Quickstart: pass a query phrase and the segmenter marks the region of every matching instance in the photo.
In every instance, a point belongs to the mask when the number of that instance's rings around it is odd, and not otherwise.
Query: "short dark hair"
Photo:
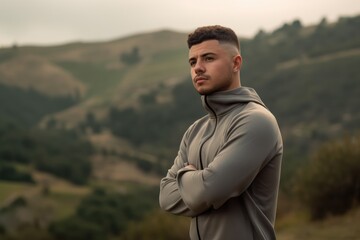
[[[188,36],[187,44],[189,49],[194,45],[201,43],[204,41],[211,40],[217,40],[220,42],[224,42],[229,43],[237,47],[237,48],[240,52],[240,45],[238,37],[232,29],[218,25],[213,25],[215,26],[206,26],[197,28],[194,32],[190,33]]]

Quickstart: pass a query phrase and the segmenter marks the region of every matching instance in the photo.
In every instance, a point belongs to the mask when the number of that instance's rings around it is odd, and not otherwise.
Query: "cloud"
[[[31,43],[46,44],[66,42],[77,40],[89,41],[100,40],[108,40],[131,34],[161,29],[165,28],[182,31],[190,31],[198,26],[205,25],[221,24],[232,28],[241,36],[252,36],[261,28],[268,31],[272,30],[287,22],[299,19],[305,24],[316,23],[323,17],[334,20],[341,15],[354,15],[360,13],[360,0],[315,0],[311,1],[295,0],[254,0],[250,1],[240,0],[224,0],[220,2],[213,0],[185,0],[181,1],[145,0],[31,0],[24,1],[18,0],[1,0],[0,17],[0,46],[16,42],[20,44],[27,44]]]

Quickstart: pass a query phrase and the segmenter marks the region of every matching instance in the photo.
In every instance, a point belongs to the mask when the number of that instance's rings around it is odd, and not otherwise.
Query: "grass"
[[[49,195],[39,195],[40,191],[38,191],[37,191],[35,195],[30,196],[30,199],[35,199],[38,204],[42,204],[46,203],[50,204],[52,211],[54,211],[54,219],[62,219],[69,216],[73,214],[81,200],[84,197],[85,193],[63,192],[50,191]],[[9,197],[16,194],[23,195],[24,192],[28,192],[33,191],[34,193],[35,186],[31,186],[24,184],[12,183],[8,183],[0,182],[0,197],[1,203]],[[35,202],[34,206],[38,205]],[[40,190],[38,187],[36,190]]]
[[[10,182],[4,181],[0,181],[0,205],[2,205],[6,199],[19,193],[20,192],[27,191],[32,189],[36,187],[36,185],[25,183]]]
[[[88,88],[86,92],[85,98],[88,99],[92,97],[99,96],[106,99],[114,94],[114,90],[116,86],[121,80],[124,73],[123,71],[114,69],[108,69],[100,63],[94,64],[96,63],[84,62],[81,63],[77,62],[73,62],[65,61],[63,62],[57,62],[57,64],[68,71],[85,84]]]
[[[81,199],[85,196],[78,194],[62,192],[55,192],[49,194],[48,197],[54,204],[55,214],[55,219],[63,219],[72,215],[75,211],[78,205],[81,201]]]
[[[321,221],[311,221],[304,218],[304,213],[293,214],[292,216],[286,220],[289,224],[282,223],[283,226],[277,231],[277,240],[304,240],[302,239],[311,240],[360,240],[360,229],[358,225],[360,221],[360,206],[342,216],[331,216]],[[296,216],[298,217],[296,220]]]
[[[288,209],[288,213],[284,214],[277,221],[277,240],[284,240],[360,240],[360,228],[357,226],[360,221],[360,206],[353,209],[346,214],[341,216],[330,216],[321,221],[310,221],[308,213],[299,208],[293,209]],[[75,211],[82,198],[88,193],[87,188],[61,185],[50,189],[50,192],[46,195],[39,195],[39,190],[37,195],[32,197],[37,200],[39,204],[48,203],[51,208],[54,212],[54,220],[63,219],[72,215]],[[38,190],[39,186],[22,183],[15,183],[0,181],[0,198],[1,202],[11,195]],[[131,182],[121,184],[124,189],[131,190],[140,186]],[[115,185],[112,186],[107,183],[104,183],[107,187],[115,189]]]
[[[31,204],[30,208],[35,209],[47,206],[49,211],[54,212],[54,219],[61,219],[71,215],[75,211],[76,207],[80,202],[82,198],[90,192],[90,187],[86,186],[77,186],[61,179],[59,179],[48,174],[39,172],[34,172],[33,175],[38,184],[33,184],[10,182],[0,181],[0,205],[4,205],[8,204],[7,199],[11,199],[16,196],[25,196]],[[46,182],[50,183],[47,194],[45,193],[43,183]],[[18,165],[20,167],[24,167],[19,165]]]

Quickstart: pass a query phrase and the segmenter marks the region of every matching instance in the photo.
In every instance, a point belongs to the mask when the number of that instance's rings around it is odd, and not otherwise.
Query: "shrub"
[[[157,204],[158,188],[141,189],[133,189],[125,194],[116,192],[107,191],[101,188],[96,188],[93,193],[85,197],[78,206],[74,215],[66,219],[55,222],[50,226],[49,230],[58,240],[106,240],[120,234],[125,231],[129,222],[132,221],[140,221],[146,213],[155,208],[155,204]]]
[[[126,232],[121,235],[121,240],[154,240],[152,239],[161,240],[165,240],[169,239],[174,240],[184,240],[189,239],[189,218],[184,217],[176,216],[166,213],[160,211],[156,211],[149,215],[141,221],[137,221],[130,224]]]
[[[4,213],[12,211],[17,208],[26,207],[27,205],[27,200],[22,196],[18,196],[20,197],[17,197],[11,202],[6,206],[1,208],[0,211],[0,213]],[[1,233],[1,229],[0,231]]]
[[[309,208],[312,219],[320,219],[329,214],[340,214],[344,213],[360,201],[360,135],[356,137],[345,137],[339,140],[335,140],[324,144],[313,156],[309,164],[300,171],[297,177],[296,192],[300,200]]]
[[[50,225],[49,228],[50,233],[57,239],[62,240],[103,240],[106,234],[101,227],[93,223],[80,218],[75,216],[68,218],[58,222],[56,222]]]
[[[0,226],[0,235],[6,234],[6,229],[1,223]]]
[[[21,171],[17,170],[15,166],[11,164],[5,163],[0,161],[0,179],[3,180],[9,181],[24,182],[34,183],[34,181],[31,175],[28,171]]]
[[[139,48],[135,46],[135,48],[134,46],[130,52],[125,52],[120,54],[120,58],[121,62],[122,62],[128,65],[133,65],[139,62],[140,62],[141,58],[139,52]]]

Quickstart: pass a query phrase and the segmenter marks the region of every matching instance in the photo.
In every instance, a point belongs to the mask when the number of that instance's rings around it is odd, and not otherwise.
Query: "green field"
[[[0,181],[0,205],[2,205],[9,197],[14,196],[20,192],[24,192],[24,191],[28,192],[34,190],[36,187],[36,185],[24,183],[9,182],[5,181]]]
[[[296,220],[296,216],[292,216],[293,219],[285,219],[282,224],[287,225],[277,231],[278,240],[346,240],[360,240],[360,230],[359,226],[360,220],[360,208],[358,207],[349,212],[343,216],[330,216],[322,221],[310,221],[305,219],[300,215]]]

